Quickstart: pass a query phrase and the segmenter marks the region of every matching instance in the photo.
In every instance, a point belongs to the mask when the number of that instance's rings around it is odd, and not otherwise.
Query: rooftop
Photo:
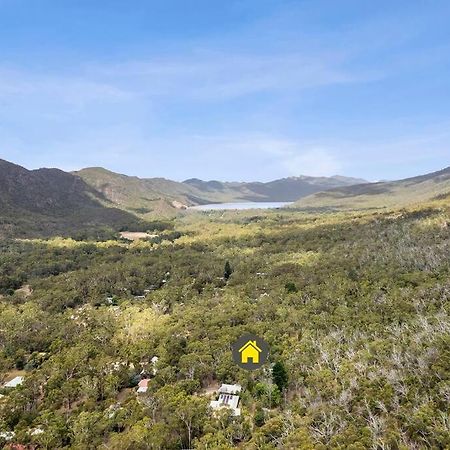
[[[23,384],[24,378],[23,376],[17,376],[8,382],[4,384],[4,387],[7,388],[14,388],[22,384]]]
[[[222,384],[220,388],[219,389],[219,393],[228,394],[237,394],[241,392],[242,388],[242,386],[238,384]]]
[[[240,393],[242,389],[242,386],[237,384],[222,384],[219,390],[219,396],[218,400],[211,401],[210,406],[213,410],[217,410],[226,407],[230,408],[235,416],[240,416],[241,411],[238,407],[240,399],[239,395],[235,395]]]
[[[146,393],[148,389],[148,384],[150,380],[148,379],[143,379],[139,382],[139,386],[137,392],[138,393]]]

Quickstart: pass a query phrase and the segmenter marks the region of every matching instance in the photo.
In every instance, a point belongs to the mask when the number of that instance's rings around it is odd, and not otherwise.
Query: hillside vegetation
[[[450,447],[449,401],[450,397],[450,208],[446,199],[418,207],[384,212],[309,214],[294,211],[197,213],[176,220],[172,239],[135,242],[79,242],[68,240],[1,241],[0,263],[0,378],[6,379],[18,370],[25,375],[24,386],[0,392],[0,432],[14,433],[13,442],[36,444],[49,449],[251,449],[446,449]],[[230,344],[246,331],[262,336],[270,346],[269,364],[254,372],[245,372],[232,363]],[[242,384],[241,417],[211,413],[208,393],[221,382]],[[150,379],[148,392],[138,396],[135,387],[142,376]],[[28,295],[16,289],[28,284]],[[277,362],[277,377],[269,370]],[[153,356],[160,357],[155,367],[152,363]]]
[[[441,199],[450,198],[450,167],[440,171],[425,175],[398,181],[388,182],[383,182],[336,188],[323,192],[317,193],[299,200],[294,206],[298,207],[320,208],[353,210],[362,209],[391,208],[412,205],[436,199]]]
[[[100,193],[89,186],[79,178],[57,169],[49,169],[29,170],[14,164],[0,160],[0,236],[9,236],[24,237],[35,236],[74,235],[98,237],[111,235],[115,230],[142,227],[141,221],[136,217],[117,208]]]

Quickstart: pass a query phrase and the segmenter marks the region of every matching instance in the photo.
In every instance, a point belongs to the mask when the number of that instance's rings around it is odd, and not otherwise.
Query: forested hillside
[[[446,199],[415,208],[382,212],[311,215],[296,211],[198,213],[172,221],[174,231],[141,242],[49,240],[2,240],[0,257],[0,378],[6,381],[17,375],[25,377],[22,386],[0,390],[0,439],[52,449],[235,449],[446,449],[450,447],[449,403],[450,399],[450,208]],[[270,346],[269,364],[251,373],[238,368],[231,359],[231,343],[246,331],[262,336]],[[209,403],[219,383],[241,383],[241,417],[212,413]],[[137,385],[142,378],[150,379],[146,394],[136,394]]]
[[[118,229],[132,229],[139,228],[141,221],[134,216],[117,208],[101,194],[90,187],[78,177],[57,169],[49,169],[29,170],[0,159],[0,237],[5,236],[27,237],[34,236],[74,235],[87,236],[108,236]]]

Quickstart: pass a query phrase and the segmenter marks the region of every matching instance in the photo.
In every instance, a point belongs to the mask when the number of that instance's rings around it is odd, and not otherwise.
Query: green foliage
[[[266,212],[253,219],[249,212],[187,217],[173,222],[175,228],[161,233],[181,232],[182,236],[173,242],[113,244],[62,240],[44,241],[0,241],[0,383],[19,373],[26,381],[18,389],[0,390],[0,431],[15,431],[17,441],[52,449],[66,448],[157,449],[286,449],[447,448],[450,444],[447,409],[450,392],[449,314],[450,310],[450,240],[450,212],[444,206],[438,212],[309,216],[294,212]],[[263,369],[250,373],[239,369],[232,363],[230,345],[246,331],[262,336],[270,345],[270,360]],[[222,382],[242,384],[241,417],[234,417],[227,410],[212,414],[205,391]],[[135,387],[142,377],[150,378],[148,393],[137,396]],[[234,271],[227,283],[223,281],[225,261],[232,262]],[[26,283],[30,290],[16,292]],[[155,366],[151,357],[159,356]],[[18,280],[10,289],[10,280]]]
[[[224,279],[227,280],[229,279],[233,272],[229,261],[226,261],[224,269]]]
[[[286,369],[284,365],[281,361],[277,361],[274,365],[272,369],[272,375],[273,383],[277,386],[281,393],[286,388],[288,384],[288,375]]]
[[[255,410],[254,416],[253,420],[254,419],[255,426],[260,427],[264,425],[265,421],[265,415],[264,411],[260,405],[259,404]]]
[[[297,293],[298,291],[298,289],[295,283],[291,282],[289,282],[285,284],[285,288],[287,293]]]

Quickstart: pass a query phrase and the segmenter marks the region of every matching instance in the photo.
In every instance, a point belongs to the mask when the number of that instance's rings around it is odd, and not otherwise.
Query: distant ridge
[[[302,175],[266,182],[224,182],[216,180],[205,181],[194,178],[180,182],[159,178],[146,179],[115,173],[101,167],[86,168],[71,174],[58,169],[45,169],[31,170],[0,159],[0,236],[49,236],[57,234],[67,235],[88,230],[93,233],[116,231],[120,229],[139,229],[146,226],[141,220],[175,216],[182,208],[209,203],[240,202],[295,202],[294,206],[301,208],[340,209],[363,209],[404,206],[431,200],[450,198],[450,168],[398,181],[369,183],[362,179],[339,176],[327,177],[311,177]]]
[[[298,207],[314,207],[338,209],[357,209],[378,208],[400,206],[405,206],[432,200],[445,198],[450,196],[450,167],[438,171],[397,181],[393,181],[361,184],[352,186],[340,187],[311,195],[301,199],[294,204]]]
[[[84,180],[89,186],[100,192],[109,200],[119,207],[131,212],[149,216],[170,214],[181,208],[209,203],[238,202],[257,201],[255,202],[294,201],[309,194],[331,188],[365,182],[365,180],[343,177],[311,177],[303,176],[286,178],[269,182],[224,182],[216,180],[205,181],[195,178],[189,179],[183,182],[177,182],[161,178],[141,178],[115,173],[105,169],[93,167],[80,170],[72,173]]]

